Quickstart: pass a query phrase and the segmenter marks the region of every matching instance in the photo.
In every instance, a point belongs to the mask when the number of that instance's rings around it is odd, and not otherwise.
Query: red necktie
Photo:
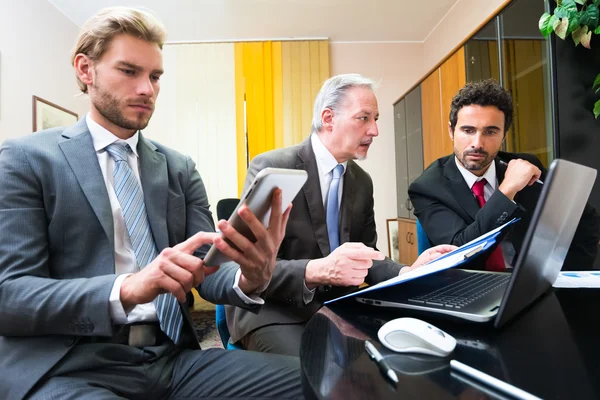
[[[486,262],[486,270],[491,271],[496,271],[503,272],[505,269],[505,265],[500,244],[496,248],[488,258]],[[482,179],[479,181],[475,182],[471,190],[475,196],[479,206],[481,208],[485,205],[486,201],[484,195],[484,188],[487,182],[486,179]]]

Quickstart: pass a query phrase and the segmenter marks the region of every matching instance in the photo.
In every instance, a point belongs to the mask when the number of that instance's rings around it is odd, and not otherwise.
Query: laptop
[[[596,178],[597,170],[561,159],[556,159],[552,163],[518,255],[514,264],[512,273],[455,269],[446,270],[398,285],[359,294],[355,297],[358,302],[376,306],[409,309],[442,314],[476,322],[487,322],[494,320],[494,327],[500,327],[533,302],[550,288],[559,274]],[[569,201],[564,200],[565,195],[570,195]]]

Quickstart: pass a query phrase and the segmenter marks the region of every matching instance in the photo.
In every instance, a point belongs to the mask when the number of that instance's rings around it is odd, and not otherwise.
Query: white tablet
[[[239,204],[233,212],[228,221],[238,232],[253,242],[257,241],[250,229],[237,213],[238,209],[245,203],[266,228],[268,226],[271,210],[272,193],[277,188],[282,189],[282,213],[286,210],[288,205],[291,203],[307,180],[307,172],[303,170],[275,168],[265,168],[258,173],[240,200]],[[209,250],[204,260],[205,266],[216,266],[230,260],[213,245]],[[235,247],[228,241],[229,244]]]

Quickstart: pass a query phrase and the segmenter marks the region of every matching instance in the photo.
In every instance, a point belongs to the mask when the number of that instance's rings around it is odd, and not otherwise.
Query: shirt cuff
[[[313,301],[316,290],[316,288],[310,289],[307,288],[306,283],[307,282],[303,281],[303,300],[305,305],[307,305]]]
[[[246,304],[251,305],[263,305],[265,302],[259,295],[267,289],[269,282],[262,288],[249,296],[242,291],[239,286],[239,282],[241,275],[241,269],[238,269],[235,276],[234,282],[233,289],[241,300]]]
[[[120,297],[120,290],[123,282],[126,277],[132,274],[120,274],[116,279],[110,294],[109,301],[109,310],[110,316],[114,324],[124,324],[128,322],[128,318],[127,313],[124,308],[121,302]]]

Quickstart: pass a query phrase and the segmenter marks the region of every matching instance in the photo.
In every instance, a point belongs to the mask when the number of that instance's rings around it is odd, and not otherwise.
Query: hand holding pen
[[[376,363],[381,373],[388,379],[394,383],[398,383],[398,378],[394,370],[389,367],[389,366],[381,354],[372,343],[365,339],[365,349],[370,358]]]
[[[541,175],[541,171],[538,167],[527,161],[522,159],[514,159],[507,163],[505,161],[498,159],[499,163],[507,167],[502,183],[499,185],[498,189],[511,200],[514,200],[515,195],[525,187],[533,185],[534,183],[543,184],[543,182],[539,179]]]
[[[508,163],[500,159],[498,159],[498,162],[502,165],[508,168]],[[539,176],[541,176],[541,170],[537,180],[533,181],[536,183],[542,184],[543,186],[543,182],[539,179]],[[536,168],[538,167],[533,166]]]

